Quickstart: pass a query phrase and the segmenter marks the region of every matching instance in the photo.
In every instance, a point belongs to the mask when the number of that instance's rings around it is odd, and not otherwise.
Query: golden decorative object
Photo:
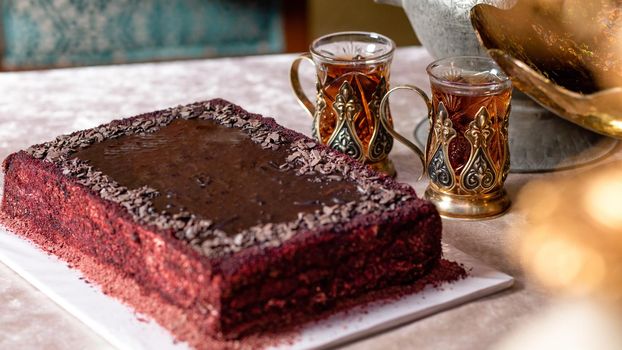
[[[584,296],[600,298],[621,306],[622,298],[622,162],[617,162],[596,169],[578,176],[556,181],[530,183],[524,188],[519,197],[517,207],[527,213],[527,224],[517,229],[516,234],[520,239],[517,250],[528,273],[533,275],[548,288],[572,296]]]
[[[474,6],[471,11],[471,22],[482,45],[512,79],[514,85],[554,113],[580,126],[611,137],[622,139],[622,3],[618,0],[519,0],[515,6],[506,10],[483,4]]]
[[[422,161],[424,170],[431,182],[424,193],[425,198],[434,203],[442,216],[461,219],[481,219],[494,217],[502,214],[510,207],[510,200],[503,186],[510,168],[508,127],[512,86],[510,80],[490,58],[474,56],[462,56],[437,60],[427,67],[433,97],[428,97],[424,91],[414,85],[402,85],[389,90],[384,96],[380,104],[380,116],[385,129],[396,139],[412,149]],[[410,90],[422,99],[428,110],[427,117],[430,128],[426,145],[422,150],[395,131],[388,121],[388,111],[389,95],[401,89]]]
[[[393,145],[393,139],[380,121],[379,112],[380,100],[387,91],[390,66],[394,50],[394,43],[388,38],[375,33],[357,32],[342,32],[327,35],[317,39],[311,44],[309,53],[305,53],[295,59],[291,66],[290,77],[293,91],[301,104],[313,119],[312,134],[318,141],[344,153],[357,160],[368,164],[377,170],[391,176],[396,176],[395,167],[388,157]],[[306,60],[316,67],[316,95],[315,104],[308,98],[302,88],[298,74],[299,64]]]

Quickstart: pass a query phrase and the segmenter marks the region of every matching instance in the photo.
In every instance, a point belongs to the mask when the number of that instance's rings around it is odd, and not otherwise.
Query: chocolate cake
[[[212,100],[141,115],[67,135],[10,155],[4,162],[5,186],[2,207],[3,222],[15,231],[73,265],[110,295],[120,298],[140,312],[151,316],[180,339],[198,348],[213,348],[205,339],[231,339],[262,330],[296,324],[335,307],[342,301],[349,301],[386,288],[410,285],[447,262],[441,263],[441,220],[433,205],[417,197],[413,189],[384,176],[304,136],[222,100]],[[454,279],[464,272],[455,266],[445,274],[436,272],[436,279]]]

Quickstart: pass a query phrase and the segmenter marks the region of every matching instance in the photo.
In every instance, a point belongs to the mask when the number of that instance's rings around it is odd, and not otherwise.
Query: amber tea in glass
[[[380,101],[388,88],[390,66],[395,45],[390,39],[378,34],[361,32],[345,32],[327,35],[316,40],[311,44],[310,53],[304,54],[294,61],[291,72],[292,86],[299,100],[313,117],[313,136],[322,143],[330,146],[391,175],[396,173],[388,157],[394,141],[380,121],[379,112]],[[315,104],[302,91],[298,75],[298,66],[303,59],[311,61],[315,65],[317,75]],[[391,117],[387,114],[387,119],[391,124]]]
[[[361,103],[362,110],[354,117],[354,124],[358,136],[363,145],[364,153],[368,152],[369,143],[374,132],[376,107],[373,103],[379,103],[379,99],[386,88],[388,77],[388,64],[384,63],[369,67],[362,64],[345,67],[341,65],[326,65],[326,70],[318,73],[318,78],[321,82],[321,93],[325,98],[326,105],[334,105],[342,87],[346,81],[353,89],[354,95]],[[338,115],[334,108],[326,108],[323,113],[319,115],[317,135],[322,143],[327,143],[334,131],[338,120]]]
[[[424,164],[424,170],[431,181],[425,193],[425,197],[435,203],[441,214],[447,217],[470,219],[486,218],[501,214],[508,209],[510,202],[502,186],[510,170],[510,159],[508,137],[508,131],[511,93],[512,89],[510,80],[491,59],[482,57],[470,57],[466,56],[442,59],[434,62],[426,68],[430,79],[432,96],[430,100],[422,90],[412,85],[399,86],[389,91],[381,102],[381,118],[384,118],[389,96],[394,90],[405,89],[413,90],[422,97],[428,107],[430,130],[425,150],[421,150],[389,127],[388,132],[417,152]]]
[[[509,164],[509,159],[507,139],[507,126],[511,94],[511,87],[492,89],[488,87],[497,85],[503,82],[495,75],[488,72],[475,73],[466,71],[458,73],[450,72],[443,76],[443,80],[431,79],[432,103],[433,116],[441,113],[439,106],[443,105],[456,133],[455,138],[448,144],[448,154],[451,167],[454,171],[456,176],[460,176],[470,157],[471,145],[468,139],[468,132],[469,128],[482,108],[487,112],[489,119],[490,134],[487,141],[490,159],[495,167],[501,168]],[[427,154],[428,159],[432,158],[434,154]],[[460,190],[460,194],[467,194],[468,192]],[[500,130],[506,132],[493,132],[493,130]],[[469,89],[464,89],[464,86],[469,86]]]

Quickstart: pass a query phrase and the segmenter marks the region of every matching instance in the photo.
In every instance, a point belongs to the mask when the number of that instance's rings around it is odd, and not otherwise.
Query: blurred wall
[[[297,26],[283,28],[282,5],[286,2],[293,4],[296,0],[57,0],[0,0],[0,68],[7,70],[16,70],[168,60],[273,53],[279,53],[286,49],[284,38],[285,33],[306,28],[304,18]],[[302,10],[292,16],[293,21],[304,16],[306,7],[304,2],[300,1]]]
[[[376,4],[373,0],[152,0],[129,1],[123,0],[95,1],[82,0],[68,1],[46,0],[0,0],[0,70],[18,70],[101,64],[105,64],[267,53],[306,51],[312,39],[331,32],[353,30],[378,32],[394,39],[399,46],[419,44],[403,10],[397,7]],[[239,25],[239,21],[244,21],[245,25]]]
[[[404,11],[399,7],[377,4],[372,0],[308,0],[307,7],[308,25],[309,29],[308,34],[311,40],[325,34],[338,31],[347,31],[351,30],[372,31],[383,34],[393,39],[398,46],[415,45],[419,43]]]

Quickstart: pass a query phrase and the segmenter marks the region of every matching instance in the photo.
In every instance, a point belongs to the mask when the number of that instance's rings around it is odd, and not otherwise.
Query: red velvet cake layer
[[[331,309],[340,303],[388,288],[410,285],[438,267],[441,256],[441,223],[436,209],[428,202],[417,198],[413,190],[299,134],[279,126],[273,120],[250,114],[223,100],[214,100],[143,115],[72,134],[9,156],[4,162],[5,184],[2,211],[5,223],[43,248],[67,260],[71,260],[106,291],[153,317],[177,337],[199,348],[212,348],[201,342],[201,338],[234,338],[260,330],[294,324]],[[279,169],[328,184],[352,183],[361,199],[334,205],[322,204],[311,212],[303,212],[290,222],[265,222],[265,217],[255,226],[237,232],[224,232],[204,214],[157,211],[152,204],[161,194],[147,184],[143,187],[126,187],[87,163],[72,156],[108,140],[141,133],[155,135],[176,120],[193,118],[214,121],[221,125],[242,130],[262,148],[288,152],[287,160]],[[457,278],[462,271],[455,269],[442,278]],[[180,315],[179,324],[171,320],[172,315]],[[133,285],[125,290],[120,285]]]

